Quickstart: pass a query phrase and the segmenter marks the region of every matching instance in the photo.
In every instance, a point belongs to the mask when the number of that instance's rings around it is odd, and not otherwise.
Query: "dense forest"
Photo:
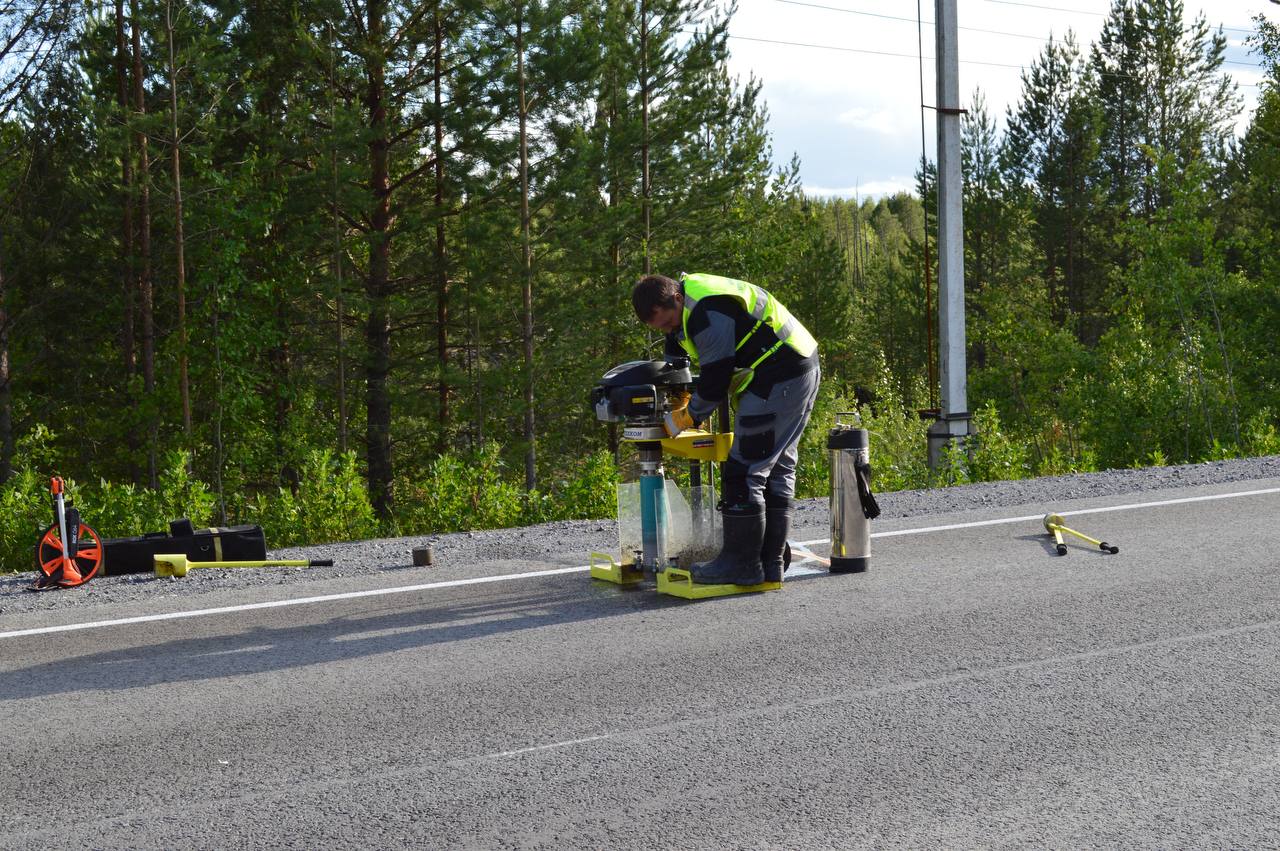
[[[630,309],[630,287],[642,273],[704,270],[749,280],[777,293],[820,339],[825,388],[801,458],[801,495],[822,494],[827,475],[821,440],[834,412],[859,404],[872,435],[880,489],[1279,452],[1280,392],[1280,31],[1259,16],[1250,44],[1267,75],[1245,135],[1234,135],[1242,100],[1223,69],[1224,36],[1171,0],[1117,0],[1096,43],[1053,38],[1024,75],[1021,100],[997,119],[975,92],[963,123],[969,381],[980,435],[941,472],[926,469],[923,411],[933,407],[929,305],[935,304],[933,164],[921,164],[917,193],[864,201],[805,197],[796,160],[774,157],[758,81],[727,74],[729,10],[713,0],[313,0],[309,2],[16,0],[0,10],[0,559],[25,568],[53,472],[71,478],[87,518],[108,536],[131,534],[186,513],[203,522],[263,522],[271,544],[610,514],[623,449],[587,406],[588,390],[609,366],[660,350]]]

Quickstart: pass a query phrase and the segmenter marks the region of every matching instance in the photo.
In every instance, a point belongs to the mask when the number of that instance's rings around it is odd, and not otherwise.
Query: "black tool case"
[[[220,561],[264,560],[266,556],[265,536],[259,525],[243,525],[195,530],[190,520],[184,519],[170,522],[170,532],[151,532],[141,536],[103,540],[105,555],[102,573],[108,575],[152,572],[154,568],[154,556],[160,554],[184,554],[188,560],[201,562]]]

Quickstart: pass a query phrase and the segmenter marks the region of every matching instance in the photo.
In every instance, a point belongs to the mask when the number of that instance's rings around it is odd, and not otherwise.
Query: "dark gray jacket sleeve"
[[[727,398],[734,368],[735,348],[735,323],[731,317],[718,311],[708,310],[706,327],[693,336],[693,342],[699,357],[700,378],[689,405],[689,412],[698,423],[706,421],[721,403]]]

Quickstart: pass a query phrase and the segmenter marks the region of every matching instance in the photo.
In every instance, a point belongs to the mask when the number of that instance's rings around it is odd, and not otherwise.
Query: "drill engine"
[[[677,358],[672,360],[630,361],[608,371],[592,391],[591,401],[599,421],[625,424],[622,439],[626,441],[661,441],[666,435],[663,425],[664,415],[686,401],[694,385],[688,358]]]

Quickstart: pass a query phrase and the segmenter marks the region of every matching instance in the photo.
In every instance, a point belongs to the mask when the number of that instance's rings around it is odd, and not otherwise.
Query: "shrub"
[[[283,487],[258,495],[246,503],[247,519],[262,526],[269,546],[273,548],[305,544],[315,544],[362,539],[375,536],[379,529],[354,452],[349,451],[335,458],[332,450],[309,451],[302,465],[297,493]]]
[[[1242,436],[1245,452],[1248,456],[1259,456],[1280,454],[1280,436],[1275,425],[1271,409],[1264,407],[1256,412],[1246,420],[1242,430]]]
[[[31,570],[35,568],[35,547],[40,536],[53,520],[47,479],[29,467],[23,466],[18,469],[0,489],[0,570],[7,571]]]
[[[331,450],[310,450],[302,467],[296,502],[301,534],[307,543],[359,540],[377,535],[378,527],[364,480],[359,471],[355,452],[348,451],[336,458]]]
[[[504,479],[505,467],[498,444],[488,443],[475,452],[458,455],[448,453],[440,455],[429,464],[421,481],[401,481],[398,489],[401,505],[399,516],[402,528],[415,533],[493,528],[518,525],[525,513],[525,494],[518,481]]]
[[[976,433],[968,443],[969,451],[968,468],[972,481],[1016,480],[1028,477],[1031,467],[1026,443],[1003,431],[1001,421],[994,401],[989,400],[975,412],[974,423]]]

